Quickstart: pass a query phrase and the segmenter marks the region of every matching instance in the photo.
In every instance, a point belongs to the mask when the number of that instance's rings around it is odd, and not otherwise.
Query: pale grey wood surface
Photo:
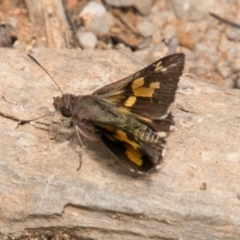
[[[184,76],[180,82],[176,101],[173,110],[177,128],[168,138],[168,152],[160,170],[156,173],[141,177],[134,177],[120,167],[110,155],[99,146],[90,145],[90,151],[83,151],[82,168],[77,172],[79,161],[78,143],[75,138],[69,141],[64,135],[58,140],[52,137],[52,129],[63,124],[60,115],[49,116],[34,123],[16,127],[17,121],[13,118],[30,119],[53,110],[52,96],[62,95],[47,74],[23,52],[0,48],[0,126],[1,130],[0,149],[0,237],[27,235],[47,230],[67,232],[72,236],[93,239],[239,239],[240,231],[240,186],[239,182],[240,162],[240,90],[224,90],[223,86]],[[55,50],[39,49],[33,54],[55,79],[64,91],[76,94],[87,94],[110,82],[115,81],[130,74],[144,66],[136,62],[122,53],[115,51],[97,51]]]

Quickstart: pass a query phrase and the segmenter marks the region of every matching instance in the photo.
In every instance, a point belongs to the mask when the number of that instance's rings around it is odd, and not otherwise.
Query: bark
[[[87,148],[83,153],[81,170],[77,171],[79,163],[78,143],[76,137],[70,139],[63,135],[53,138],[51,132],[54,127],[65,124],[60,116],[56,114],[40,119],[31,124],[21,125],[16,128],[17,119],[31,119],[52,111],[53,96],[62,95],[48,75],[23,52],[0,48],[0,80],[1,84],[0,115],[0,127],[1,131],[0,150],[0,236],[4,238],[25,236],[39,238],[44,236],[61,239],[69,235],[74,239],[170,239],[239,239],[240,231],[240,190],[239,186],[240,158],[240,114],[239,110],[240,100],[240,91],[235,89],[225,89],[220,85],[194,78],[182,77],[173,110],[177,129],[167,138],[168,151],[160,170],[156,173],[145,176],[134,177],[124,170],[118,164],[100,144],[85,143]],[[65,93],[86,94],[93,92],[103,85],[120,79],[143,67],[132,59],[117,51],[81,51],[40,49],[34,51],[34,56],[54,78]]]

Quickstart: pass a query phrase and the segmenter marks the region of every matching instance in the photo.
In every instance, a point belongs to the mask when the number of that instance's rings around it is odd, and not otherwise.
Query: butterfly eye
[[[61,109],[61,113],[63,116],[68,118],[72,116],[72,112],[70,108],[62,107]]]

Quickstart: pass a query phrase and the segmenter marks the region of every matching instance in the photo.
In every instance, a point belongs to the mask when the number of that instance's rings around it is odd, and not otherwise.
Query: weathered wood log
[[[42,38],[45,38],[47,47],[56,48],[68,48],[72,45],[73,41],[73,35],[70,28],[65,12],[64,5],[63,7],[62,1],[56,0],[41,0],[37,1],[25,0],[28,11],[30,20],[32,24],[36,27],[37,31]]]
[[[240,91],[235,89],[227,90],[223,86],[182,76],[173,110],[177,129],[171,133],[167,140],[168,151],[161,168],[158,172],[144,176],[134,177],[124,170],[102,147],[86,143],[90,151],[84,150],[81,169],[77,171],[79,160],[78,143],[76,139],[65,139],[65,135],[51,139],[51,129],[56,125],[62,126],[62,118],[56,114],[38,120],[31,124],[21,125],[16,128],[18,118],[29,119],[37,117],[53,110],[52,97],[62,94],[47,74],[23,52],[0,48],[0,127],[1,131],[0,150],[0,237],[4,238],[11,237],[30,236],[40,239],[40,236],[65,237],[93,239],[199,239],[240,239],[240,189],[239,185],[240,159]],[[40,49],[35,51],[34,56],[54,78],[65,93],[84,94],[90,93],[107,83],[118,80],[143,67],[133,59],[117,51],[81,51]]]

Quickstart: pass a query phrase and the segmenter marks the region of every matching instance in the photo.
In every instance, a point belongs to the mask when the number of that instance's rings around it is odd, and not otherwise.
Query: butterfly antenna
[[[28,54],[29,58],[30,58],[38,65],[42,68],[45,72],[52,80],[58,88],[61,93],[63,94],[63,92],[59,85],[57,83],[54,79],[42,65],[35,59],[32,55]]]
[[[20,119],[18,120],[19,122],[16,128],[20,125],[28,124],[29,123],[45,117],[54,113],[59,110],[57,109],[53,111],[39,117],[28,120],[22,120]],[[59,85],[57,83],[54,79],[42,65],[35,59],[32,55],[28,54],[28,57],[31,59],[45,71],[45,72],[52,80],[58,88],[61,93],[63,94],[63,92]]]
[[[33,121],[35,121],[39,119],[43,118],[56,112],[57,111],[59,110],[57,109],[52,112],[50,112],[46,114],[39,117],[28,120],[23,120],[19,119],[19,122],[16,128],[20,125],[28,124],[29,123]]]

